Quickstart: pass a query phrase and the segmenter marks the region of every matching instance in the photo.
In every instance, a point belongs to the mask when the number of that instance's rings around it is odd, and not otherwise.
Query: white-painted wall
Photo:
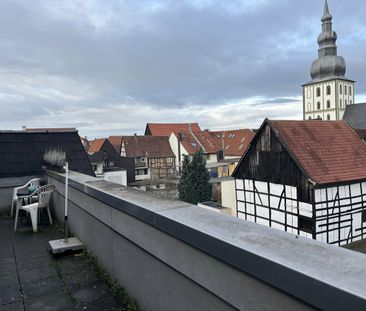
[[[125,186],[127,186],[127,174],[126,170],[122,170],[124,171],[105,172],[103,176],[104,180],[115,183]]]
[[[184,155],[188,155],[188,153],[181,143],[180,144],[177,137],[174,133],[172,133],[169,138],[169,143],[172,150],[175,156],[176,164],[176,169],[179,170],[179,168],[182,164],[183,158]],[[179,143],[180,145],[180,155],[181,163],[179,163],[179,147],[178,149]]]
[[[366,237],[366,222],[362,222],[362,212],[366,207],[366,182],[362,183],[356,183],[349,185],[337,186],[314,190],[314,195],[315,215],[313,215],[313,205],[299,201],[299,211],[297,211],[297,193],[296,188],[290,186],[274,184],[270,183],[270,191],[268,196],[268,187],[267,183],[249,180],[236,180],[236,196],[238,217],[253,222],[310,238],[313,238],[312,234],[305,231],[299,230],[299,216],[310,218],[314,217],[315,228],[314,232],[316,240],[332,244],[343,245],[362,239]],[[281,201],[279,197],[285,188],[285,196]],[[253,194],[254,185],[258,192]]]
[[[324,241],[322,242],[344,245],[364,238],[364,231],[366,234],[366,230],[361,228],[366,228],[366,223],[362,222],[362,211],[366,206],[366,182],[362,183],[354,183],[354,184],[315,190],[315,202],[316,224],[317,240]],[[327,204],[326,201],[332,201]]]
[[[233,178],[232,180],[228,180],[224,181],[221,182],[221,204],[223,207],[231,209],[231,214],[236,216],[236,204],[235,185],[235,181]]]
[[[312,234],[298,229],[298,220],[299,216],[312,218],[312,205],[300,201],[299,211],[297,209],[297,193],[296,188],[284,185],[270,183],[268,193],[268,183],[250,180],[242,180],[236,179],[236,194],[238,217],[256,223],[309,238],[312,238]],[[285,195],[281,200],[280,197],[285,189]],[[252,193],[256,187],[258,193]]]
[[[212,154],[207,154],[206,157],[206,163],[213,163],[218,162],[217,155],[216,153]]]
[[[103,174],[103,170],[104,166],[103,163],[100,163],[96,164],[92,164],[93,169],[95,174],[97,175],[101,175]],[[94,169],[96,165],[96,170],[94,170]]]
[[[354,104],[355,92],[353,81],[336,79],[312,84],[304,85],[303,103],[304,105],[304,119],[308,120],[309,118],[314,119],[320,117],[324,120],[327,120],[329,115],[330,120],[342,120],[346,105]],[[327,96],[327,86],[331,86],[331,94]],[[320,96],[317,96],[317,88],[321,88]],[[330,102],[330,106],[328,109],[327,105],[328,99]],[[318,109],[318,101],[320,104],[320,109]],[[346,87],[347,91],[344,91]],[[349,92],[351,87],[351,93]]]

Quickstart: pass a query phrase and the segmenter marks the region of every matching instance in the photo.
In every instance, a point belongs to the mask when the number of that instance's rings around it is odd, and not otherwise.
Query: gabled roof
[[[126,153],[126,157],[140,157],[155,158],[174,157],[174,154],[170,146],[168,137],[152,136],[139,136],[135,135],[133,136],[123,136],[123,141]]]
[[[348,105],[346,108],[343,118],[353,129],[366,129],[366,103],[361,103],[363,104],[358,104]]]
[[[100,139],[96,139],[92,141],[88,142],[90,143],[90,145],[88,149],[88,153],[92,153],[101,151],[101,149],[106,140],[106,138],[102,138]]]
[[[178,132],[174,132],[171,134],[175,135],[189,155],[191,155],[198,151],[202,149],[203,146],[201,144],[193,135],[191,132],[187,131],[180,131]]]
[[[172,132],[189,131],[190,128],[193,132],[197,132],[201,131],[200,127],[199,127],[198,123],[147,123],[145,131],[145,135],[160,136],[164,136],[168,137],[170,136]]]
[[[239,129],[241,130],[223,131],[207,131],[209,130],[195,132],[185,131],[174,132],[175,136],[178,137],[181,135],[181,142],[186,151],[191,155],[198,151],[198,150],[203,149],[203,152],[207,154],[214,154],[222,150],[224,146],[226,156],[242,156],[247,148],[251,141],[254,136],[254,132],[248,129]],[[224,138],[221,137],[224,135]]]
[[[354,130],[343,121],[271,121],[266,119],[253,140],[253,146],[265,124],[269,125],[284,147],[300,168],[313,183],[320,184],[325,184],[340,183],[361,180],[366,180],[366,145],[360,138]],[[250,149],[250,147],[243,157],[233,175],[238,171]]]
[[[92,154],[88,154],[88,158],[89,158],[91,164],[102,163],[104,163],[105,158],[105,154],[104,153],[100,151],[101,152],[96,152]]]
[[[42,167],[45,163],[43,158],[46,150],[54,148],[60,148],[66,150],[66,155],[70,170],[93,176],[95,176],[89,161],[87,154],[82,145],[77,131],[69,132],[51,132],[47,131],[43,132],[11,131],[0,131],[0,177],[14,177],[40,175],[44,174]]]
[[[213,131],[209,133],[214,136],[221,141],[221,146],[223,139],[224,151],[225,156],[242,156],[248,147],[253,138],[255,134],[252,130],[248,129],[237,129],[239,130],[223,131]],[[220,151],[223,148],[221,147]]]
[[[108,139],[111,143],[118,153],[119,155],[121,151],[121,148],[123,136],[109,136]]]

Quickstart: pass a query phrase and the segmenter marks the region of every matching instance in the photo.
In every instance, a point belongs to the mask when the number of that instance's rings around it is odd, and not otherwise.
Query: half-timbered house
[[[236,180],[236,192],[237,216],[246,220],[331,244],[344,245],[366,237],[366,145],[352,128],[343,121],[271,121],[266,119],[256,134],[233,174]]]

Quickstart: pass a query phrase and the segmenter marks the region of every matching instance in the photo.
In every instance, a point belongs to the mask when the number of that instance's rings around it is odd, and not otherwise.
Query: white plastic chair
[[[15,187],[13,190],[13,194],[11,207],[11,211],[10,215],[12,219],[13,215],[13,211],[15,206],[16,206],[18,197],[18,191],[21,190],[25,190],[30,187],[36,189],[40,187],[40,184],[41,178],[35,178],[30,180],[25,184],[26,185]]]
[[[21,205],[23,199],[18,199],[17,202],[15,220],[14,231],[17,231],[17,226],[19,210],[24,210],[30,214],[33,229],[33,233],[38,231],[38,211],[43,208],[47,208],[47,211],[50,223],[52,226],[52,220],[49,207],[49,203],[52,192],[56,189],[54,185],[46,185],[37,189],[35,192],[38,196],[38,202],[32,203],[25,205]],[[33,194],[28,197],[32,197]]]

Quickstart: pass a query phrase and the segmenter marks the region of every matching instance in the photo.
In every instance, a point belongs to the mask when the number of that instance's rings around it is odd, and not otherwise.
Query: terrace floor
[[[19,232],[13,233],[14,220],[5,215],[0,215],[0,311],[7,310],[114,310],[122,310],[107,285],[96,272],[85,255],[77,254],[54,258],[48,251],[48,241],[61,237],[61,232],[54,226],[40,226],[40,232],[33,234],[30,224],[23,223],[19,227]]]

